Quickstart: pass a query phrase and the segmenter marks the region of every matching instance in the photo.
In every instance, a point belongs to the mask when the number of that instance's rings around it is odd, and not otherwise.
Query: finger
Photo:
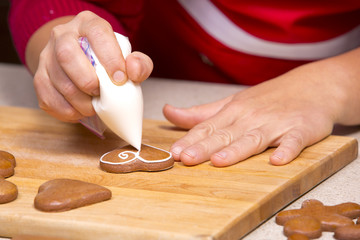
[[[265,137],[267,135],[260,129],[254,129],[247,132],[237,140],[233,142],[228,146],[224,148],[220,151],[215,153],[211,156],[210,160],[214,166],[221,167],[229,166],[246,159],[250,157],[263,151],[269,146],[270,140]]]
[[[54,67],[50,73],[49,71],[49,76],[52,81],[54,87],[61,96],[65,100],[75,109],[83,116],[91,116],[95,114],[91,101],[92,101],[92,97],[81,91],[74,84],[64,72],[58,67]]]
[[[194,127],[183,137],[173,144],[170,150],[173,156],[174,160],[178,161],[179,160],[183,160],[187,162],[198,162],[205,157],[202,155],[197,155],[199,150],[201,152],[206,151],[206,150],[197,149],[196,147],[190,150],[188,149],[186,153],[182,154],[184,150],[197,143],[214,134],[218,129],[222,129],[226,128],[234,123],[234,118],[230,116],[230,117],[223,118],[221,114],[217,114],[219,115],[214,116],[207,120],[200,123]]]
[[[34,76],[34,85],[39,103],[39,107],[52,116],[62,121],[71,122],[75,122],[82,117],[81,113],[74,109],[65,99],[55,88],[52,84],[47,73],[43,70],[38,70]]]
[[[195,165],[209,160],[211,155],[216,152],[232,143],[234,138],[236,138],[236,131],[232,128],[221,129],[216,131],[211,135],[185,149],[181,153],[180,158],[182,162],[186,165]]]
[[[69,103],[74,108],[84,116],[91,116],[95,114],[91,101],[93,98],[82,91],[74,84],[74,80],[69,78],[69,77],[63,70],[60,65],[57,64],[57,59],[49,63],[47,63],[48,75],[53,85],[56,89]]]
[[[285,134],[276,150],[271,154],[270,158],[270,162],[275,165],[283,165],[288,163],[295,159],[308,144],[307,141],[301,131],[293,130],[289,131],[291,132]]]
[[[97,96],[99,93],[99,84],[96,73],[94,68],[83,52],[79,45],[78,40],[78,35],[74,32],[68,32],[64,33],[66,27],[63,25],[59,25],[53,29],[52,36],[54,39],[54,48],[56,60],[60,64],[62,69],[66,74],[80,90],[90,95]]]
[[[135,82],[139,83],[147,79],[150,75],[153,69],[153,63],[150,57],[140,52],[132,52],[126,59],[126,71],[129,79],[130,79]]]
[[[163,113],[166,118],[171,122],[177,126],[185,129],[189,129],[213,116],[221,110],[226,104],[230,102],[233,96],[228,97],[223,99],[212,103],[196,106],[189,108],[177,108],[173,106],[166,104],[163,109]]]
[[[75,22],[79,21],[79,32],[80,36],[86,36],[91,46],[97,57],[106,70],[108,74],[112,80],[115,84],[120,85],[127,81],[125,62],[121,49],[116,39],[115,35],[111,26],[108,22],[93,13],[88,11],[81,12],[83,13],[78,14]]]

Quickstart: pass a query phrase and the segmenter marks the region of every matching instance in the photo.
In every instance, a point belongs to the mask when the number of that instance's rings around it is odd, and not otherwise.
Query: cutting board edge
[[[81,225],[74,224],[68,221],[63,221],[63,231],[59,234],[58,228],[52,226],[44,219],[33,217],[22,218],[21,216],[17,216],[18,219],[13,218],[9,218],[7,222],[1,221],[6,226],[12,226],[11,221],[16,220],[21,223],[22,227],[7,227],[6,231],[3,228],[1,237],[11,238],[17,235],[22,234],[49,237],[59,237],[68,240],[104,240],[102,239],[111,240],[118,240],[120,235],[122,240],[145,239],[153,240],[161,238],[162,240],[166,235],[166,239],[179,240],[210,240],[214,237],[207,235],[193,235],[185,233],[162,231],[147,229],[132,227],[130,233],[128,227],[121,228],[117,225],[100,225],[90,222],[82,222]],[[139,238],[139,230],[141,233],[141,238]],[[110,234],[102,234],[107,231]]]

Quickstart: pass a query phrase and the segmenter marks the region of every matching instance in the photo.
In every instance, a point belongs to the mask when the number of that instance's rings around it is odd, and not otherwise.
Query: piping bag
[[[140,151],[142,136],[143,110],[143,96],[140,84],[134,82],[129,79],[126,83],[120,86],[114,84],[111,80],[104,67],[102,66],[85,37],[79,39],[80,46],[94,67],[99,80],[100,94],[98,97],[93,97],[92,104],[97,114],[94,116],[81,119],[79,122],[89,129],[94,133],[101,138],[104,138],[103,132],[108,128],[125,141]],[[131,53],[131,46],[128,38],[120,34],[115,33],[118,42],[122,52],[124,59]]]

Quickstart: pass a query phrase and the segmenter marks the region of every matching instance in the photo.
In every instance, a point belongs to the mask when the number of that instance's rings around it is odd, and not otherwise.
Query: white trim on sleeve
[[[360,25],[348,32],[344,34],[328,40],[310,43],[282,43],[264,40],[248,33],[236,25],[231,20],[212,4],[210,0],[177,0],[183,7],[206,32],[221,43],[228,47],[241,52],[253,55],[274,58],[293,60],[315,60],[334,56],[360,46]]]

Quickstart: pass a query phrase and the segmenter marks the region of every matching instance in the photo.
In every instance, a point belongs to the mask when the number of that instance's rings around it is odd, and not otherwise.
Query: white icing
[[[100,84],[100,97],[94,97],[92,101],[93,106],[97,114],[100,118],[107,126],[111,130],[121,138],[140,151],[141,146],[142,134],[143,110],[143,98],[140,84],[135,83],[129,79],[124,85],[118,86],[113,83],[109,77],[104,67],[100,63],[95,54],[93,54],[95,62],[95,68]],[[131,46],[128,40],[128,38],[122,35],[115,33],[118,42],[121,48],[124,59],[131,53]]]
[[[172,154],[169,152],[159,148],[153,146],[147,145],[146,146],[165,152],[169,154],[169,157],[162,159],[156,160],[152,160],[150,161],[145,159],[140,156],[140,150],[139,150],[136,152],[130,150],[124,151],[118,154],[118,157],[123,160],[128,158],[130,153],[131,154],[135,156],[134,157],[126,161],[122,162],[110,162],[103,159],[106,155],[110,153],[111,152],[108,152],[101,156],[100,161],[101,162],[106,164],[115,165],[119,165],[126,164],[136,159],[138,159],[143,162],[145,163],[149,163],[164,162],[168,160],[172,157]]]

